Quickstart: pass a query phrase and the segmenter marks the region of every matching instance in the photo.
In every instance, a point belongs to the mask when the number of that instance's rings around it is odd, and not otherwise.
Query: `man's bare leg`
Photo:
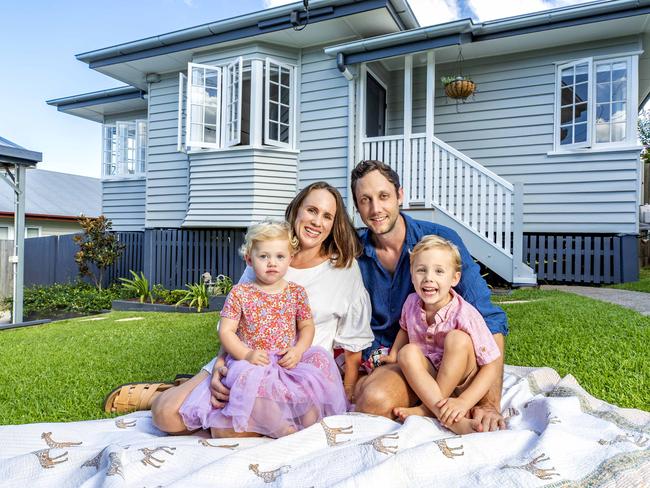
[[[356,406],[356,411],[366,413],[383,416],[392,419],[396,419],[393,411],[395,407],[406,407],[416,405],[418,398],[410,387],[397,364],[387,364],[376,369],[370,374],[359,379],[355,390]]]
[[[208,375],[207,371],[201,370],[199,373],[182,384],[178,386],[171,388],[159,394],[153,401],[151,409],[152,415],[152,421],[157,428],[171,435],[185,435],[195,431],[188,431],[179,413],[180,407],[189,395]]]

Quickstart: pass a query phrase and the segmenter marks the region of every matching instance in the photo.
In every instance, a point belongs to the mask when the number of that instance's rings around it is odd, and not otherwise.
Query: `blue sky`
[[[0,135],[29,149],[43,152],[43,162],[37,165],[41,169],[99,177],[101,168],[101,129],[99,124],[61,113],[46,104],[45,100],[95,91],[123,85],[117,81],[93,71],[74,58],[75,54],[239,15],[291,2],[279,0],[114,0],[107,2],[88,0],[23,0],[7,2],[3,5],[0,33],[0,52],[4,61],[0,79]],[[408,0],[422,25],[444,22],[458,18],[472,17],[476,20],[486,20],[582,2],[585,0],[439,0]]]

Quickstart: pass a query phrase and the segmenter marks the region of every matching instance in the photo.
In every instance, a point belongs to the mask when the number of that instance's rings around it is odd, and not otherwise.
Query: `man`
[[[403,200],[403,191],[400,186],[399,177],[389,166],[379,161],[361,161],[354,169],[351,176],[351,187],[356,208],[368,229],[360,236],[365,250],[358,259],[365,285],[371,297],[372,307],[371,326],[375,336],[374,344],[364,352],[364,360],[373,351],[383,346],[391,347],[399,329],[399,320],[402,306],[408,295],[414,291],[411,281],[409,262],[409,252],[424,235],[436,234],[458,245],[463,263],[461,280],[456,289],[463,298],[477,308],[484,318],[501,351],[499,369],[503,371],[504,336],[507,332],[507,321],[504,311],[490,303],[490,292],[475,263],[457,233],[449,228],[428,222],[413,219],[399,212],[399,207]],[[355,393],[357,411],[394,418],[393,408],[399,406],[414,406],[418,399],[408,385],[397,364],[386,364],[376,369],[369,375],[359,380]],[[500,373],[499,379],[492,387],[484,399],[472,410],[473,428],[477,431],[492,431],[506,427],[500,412],[502,377]]]

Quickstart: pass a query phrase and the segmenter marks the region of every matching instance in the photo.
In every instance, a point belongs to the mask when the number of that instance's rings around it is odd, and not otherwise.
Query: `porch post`
[[[23,321],[24,272],[24,259],[25,255],[24,248],[25,224],[25,188],[26,168],[20,164],[15,164],[15,194],[14,231],[13,290],[13,308],[12,315],[13,323],[19,323]]]
[[[403,110],[404,116],[404,144],[403,167],[402,184],[404,195],[403,209],[408,209],[410,202],[410,189],[412,184],[411,179],[411,145],[412,123],[412,77],[413,55],[406,55],[404,61],[404,106]]]
[[[513,185],[514,189],[513,202],[513,232],[512,253],[513,257],[512,266],[512,282],[516,283],[521,274],[519,269],[523,262],[523,206],[524,184],[521,182],[514,182]]]
[[[358,87],[357,112],[357,155],[356,162],[366,159],[364,154],[363,145],[365,140],[366,128],[366,119],[365,115],[366,105],[366,94],[367,72],[367,68],[366,63],[361,63],[359,68]]]
[[[348,155],[347,182],[346,205],[349,217],[353,219],[354,213],[354,203],[351,185],[351,173],[356,164],[360,160],[357,158],[355,162],[356,147],[361,144],[359,143],[355,146],[355,117],[357,108],[356,107],[356,93],[355,78],[348,80],[348,130],[347,134],[348,138]]]
[[[433,167],[434,149],[433,145],[434,125],[435,78],[435,55],[433,51],[427,51],[426,104],[426,118],[425,175],[425,208],[432,208],[433,194]]]

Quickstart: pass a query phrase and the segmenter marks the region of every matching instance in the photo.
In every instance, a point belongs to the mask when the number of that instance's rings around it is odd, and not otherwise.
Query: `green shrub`
[[[157,284],[153,286],[151,293],[154,301],[163,303],[169,305],[174,305],[181,300],[187,295],[187,290],[169,290],[160,284]]]
[[[211,295],[227,295],[231,290],[233,286],[233,283],[231,278],[225,275],[220,274],[216,278],[213,285],[210,286],[208,290]]]
[[[197,312],[201,312],[202,309],[207,307],[209,302],[208,295],[208,291],[206,285],[203,283],[196,283],[192,284],[187,284],[188,291],[185,291],[184,297],[177,302],[176,306],[183,304],[189,304],[188,307],[197,307]]]
[[[88,283],[79,282],[68,284],[57,284],[45,286],[38,285],[24,288],[24,294],[23,309],[26,316],[34,314],[41,315],[56,312],[90,313],[110,309],[113,300],[126,298],[125,293],[121,286],[115,284],[100,290]],[[12,298],[7,298],[4,304],[9,310],[12,306]]]

